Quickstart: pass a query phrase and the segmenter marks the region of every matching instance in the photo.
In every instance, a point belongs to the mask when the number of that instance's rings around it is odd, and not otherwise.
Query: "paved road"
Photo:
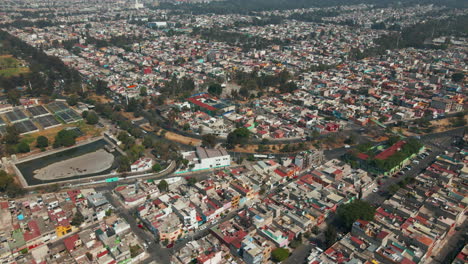
[[[422,172],[431,164],[435,161],[437,156],[442,154],[446,150],[452,141],[452,136],[447,136],[447,134],[443,134],[437,138],[423,139],[422,137],[421,140],[425,145],[425,146],[430,148],[432,152],[428,153],[430,155],[423,159],[415,158],[419,160],[419,164],[410,163],[412,169],[409,171],[405,171],[403,175],[398,175],[395,177],[390,177],[387,179],[382,181],[382,185],[378,187],[380,188],[378,193],[371,193],[363,199],[377,205],[381,205],[388,197],[389,187],[401,181],[405,178],[414,178]]]
[[[405,175],[397,178],[391,177],[383,181],[383,183],[378,189],[383,192],[376,193],[372,193],[365,197],[364,199],[374,204],[379,205],[383,203],[389,197],[384,193],[388,192],[388,189],[391,185],[396,184],[405,177],[415,177],[431,164],[436,158],[439,155],[450,148],[450,144],[455,136],[460,136],[463,134],[464,128],[460,128],[440,133],[435,133],[423,136],[421,136],[421,140],[425,145],[427,147],[431,148],[432,152],[424,160],[418,159],[420,160],[419,164],[411,164],[412,169],[404,174]],[[310,251],[310,245],[305,245],[295,250],[292,254],[284,263],[289,264],[299,264],[304,263]],[[326,151],[325,152],[327,158],[338,158],[345,153],[349,149],[342,148]],[[448,247],[444,247],[439,254],[442,256],[446,256],[458,241],[456,238],[451,238]],[[460,231],[457,233],[460,239],[462,233],[466,231],[466,223],[464,231]],[[275,191],[282,186],[280,186],[270,191]],[[438,264],[443,262],[434,262]],[[327,221],[330,221],[330,217]]]
[[[443,244],[441,249],[437,251],[433,251],[430,261],[427,263],[435,264],[439,264],[452,263],[453,259],[453,253],[458,254],[458,252],[452,252],[455,251],[459,251],[468,241],[468,235],[466,234],[468,225],[468,223],[464,222],[466,223],[461,224],[458,230],[452,235],[447,237]]]
[[[239,210],[232,211],[219,221],[213,224],[207,223],[205,228],[202,230],[198,230],[194,232],[190,232],[188,236],[178,242],[171,248],[165,248],[155,241],[155,237],[149,231],[139,228],[135,216],[131,214],[134,211],[124,208],[118,200],[112,193],[107,191],[104,194],[112,206],[120,209],[115,212],[120,217],[125,219],[130,226],[132,231],[137,235],[141,242],[146,242],[148,245],[147,253],[151,256],[144,262],[146,264],[152,261],[162,264],[170,263],[171,256],[185,246],[189,242],[193,240],[197,240],[209,234],[210,229],[218,224],[229,220],[236,216]]]
[[[154,237],[149,233],[138,227],[138,224],[135,217],[131,213],[128,209],[124,208],[116,198],[116,197],[109,192],[107,192],[104,194],[112,206],[119,209],[114,212],[124,219],[125,219],[130,226],[133,233],[137,235],[141,242],[146,242],[148,245],[147,253],[149,254],[150,258],[144,263],[148,263],[153,260],[157,262],[162,264],[166,263],[170,263],[170,255],[167,249],[162,248],[159,243],[154,243]]]
[[[306,242],[308,244],[304,244],[295,249],[290,256],[286,260],[281,263],[285,264],[300,264],[304,263],[310,253],[311,249],[312,249],[312,245],[311,245]]]

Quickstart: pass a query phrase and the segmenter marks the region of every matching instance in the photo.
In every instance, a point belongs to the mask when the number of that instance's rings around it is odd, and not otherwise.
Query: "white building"
[[[195,151],[186,152],[182,153],[183,158],[189,161],[188,165],[190,171],[193,171],[209,169],[222,167],[229,166],[231,162],[231,158],[225,149],[208,149],[200,147],[197,147]],[[180,171],[178,173],[188,172],[186,171]]]
[[[136,161],[131,165],[131,172],[139,172],[146,171],[151,169],[153,165],[153,160],[150,158],[146,158],[142,157]]]

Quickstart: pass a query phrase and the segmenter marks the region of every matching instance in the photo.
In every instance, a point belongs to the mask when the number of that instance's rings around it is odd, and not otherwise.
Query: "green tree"
[[[197,183],[197,179],[195,177],[191,177],[187,179],[187,185],[189,186],[193,186]]]
[[[0,170],[0,191],[5,192],[8,187],[12,182],[13,184],[13,177],[5,172],[4,170]]]
[[[98,123],[99,122],[99,118],[97,114],[93,111],[91,111],[87,114],[86,119],[87,124],[94,125]]]
[[[79,97],[75,94],[70,95],[67,99],[67,103],[71,106],[75,106],[78,102]]]
[[[357,199],[349,203],[340,205],[337,210],[337,214],[338,218],[345,228],[350,229],[352,225],[356,220],[360,219],[368,221],[372,221],[374,217],[375,213],[375,208],[365,201]]]
[[[325,238],[325,242],[326,248],[328,248],[334,244],[336,242],[337,238],[337,233],[335,227],[332,225],[328,225],[326,230],[324,234]]]
[[[318,226],[315,225],[312,229],[311,232],[316,235],[319,234],[320,230]]]
[[[30,149],[29,144],[27,144],[27,143],[23,141],[21,142],[17,145],[17,151],[20,153],[25,153],[30,152]]]
[[[127,155],[129,158],[131,162],[135,161],[144,155],[144,153],[145,149],[143,145],[141,145],[135,144],[134,146],[133,144],[127,152]]]
[[[287,249],[283,248],[277,248],[273,250],[271,254],[272,260],[277,263],[281,262],[288,258],[289,256],[289,252]]]
[[[161,180],[158,184],[157,186],[160,192],[167,192],[169,190],[169,186],[167,182],[168,181],[162,180]]]
[[[397,192],[400,188],[398,185],[394,184],[393,184],[389,186],[388,191],[390,194],[393,194]]]
[[[216,136],[212,134],[206,134],[202,136],[202,144],[207,147],[209,148],[213,148],[216,144]]]
[[[84,221],[85,220],[84,217],[79,210],[75,213],[75,214],[71,222],[69,223],[72,225],[76,227],[79,227]]]
[[[7,126],[6,129],[6,133],[3,139],[4,139],[5,143],[11,145],[17,144],[19,141],[19,133],[16,128],[17,127],[11,126]]]
[[[77,136],[75,132],[71,130],[64,129],[60,131],[59,131],[55,137],[55,139],[53,145],[54,148],[60,147],[62,146],[69,147],[75,144],[76,142],[76,138]]]
[[[148,95],[147,90],[147,88],[146,87],[142,87],[140,90],[140,96],[142,96],[143,97]]]
[[[223,88],[219,83],[211,83],[208,87],[208,93],[212,94],[210,95],[220,96],[222,94]]]
[[[105,93],[107,89],[108,85],[106,81],[101,80],[97,80],[97,81],[95,85],[95,90],[96,94],[101,95]]]
[[[152,171],[154,172],[158,172],[161,171],[162,167],[159,163],[155,163],[152,167]]]
[[[142,144],[145,148],[150,148],[152,147],[154,143],[152,137],[147,135],[147,136],[144,137]]]
[[[130,165],[131,165],[130,161],[128,157],[124,155],[120,156],[119,156],[117,160],[119,166],[118,169],[119,172],[125,172],[130,170]]]
[[[38,136],[36,140],[36,145],[37,147],[42,149],[48,147],[49,143],[48,138],[44,136]]]
[[[227,144],[232,147],[233,147],[238,144],[239,144],[243,145],[248,143],[250,136],[250,131],[246,128],[238,128],[228,134],[227,139]]]
[[[464,74],[460,72],[452,74],[451,78],[453,82],[461,82],[464,78]]]

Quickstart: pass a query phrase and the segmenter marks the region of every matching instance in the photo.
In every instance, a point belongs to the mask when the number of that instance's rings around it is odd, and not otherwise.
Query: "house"
[[[131,165],[131,172],[141,172],[146,171],[151,169],[153,165],[153,160],[150,158],[146,158],[142,157],[136,161]]]

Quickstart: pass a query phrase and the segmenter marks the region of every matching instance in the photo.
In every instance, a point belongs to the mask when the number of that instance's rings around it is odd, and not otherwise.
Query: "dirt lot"
[[[182,144],[188,145],[197,146],[201,145],[202,141],[198,139],[188,137],[184,136],[168,131],[166,131],[165,138],[172,141],[178,142]]]
[[[232,150],[236,152],[251,153],[257,153],[257,149],[259,148],[259,145],[248,145],[243,147],[237,146]],[[286,153],[279,151],[287,144],[279,144],[277,145],[263,145],[271,149],[264,152],[262,153],[270,153],[277,154]],[[311,142],[304,142],[305,145],[306,143],[306,149],[315,149]],[[297,143],[295,144],[288,144],[291,147],[299,144],[301,143]]]
[[[107,96],[101,95],[102,96],[94,94],[90,96],[90,99],[92,99],[98,102],[105,103],[110,102],[111,100],[107,98],[105,97]]]
[[[447,130],[453,129],[453,126],[452,128],[451,124],[450,120],[453,120],[457,118],[458,117],[453,117],[451,118],[442,119],[438,120],[434,120],[430,122],[432,127],[434,127],[434,129],[432,133],[443,132]],[[468,115],[463,116],[468,123]]]

